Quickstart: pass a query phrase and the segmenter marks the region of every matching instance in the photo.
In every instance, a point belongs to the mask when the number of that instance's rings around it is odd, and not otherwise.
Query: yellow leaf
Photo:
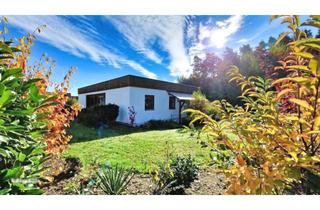
[[[314,59],[311,59],[309,63],[309,68],[311,69],[312,73],[312,74],[317,75],[318,65],[318,60]]]
[[[301,70],[306,71],[310,71],[308,67],[303,65],[291,65],[293,66],[288,66],[285,68],[290,69]]]
[[[300,56],[304,58],[310,59],[314,57],[315,56],[310,53],[304,52],[298,52],[296,53],[292,53],[296,55],[296,56]]]
[[[296,153],[292,152],[289,152],[289,153],[296,163],[297,161],[298,163],[298,158]]]
[[[284,95],[290,92],[294,92],[294,90],[289,88],[285,89],[284,89],[280,91],[277,95],[277,101],[279,99]]]
[[[278,39],[274,45],[275,46],[276,46],[280,43],[281,43],[282,40],[288,35],[289,35],[289,32],[285,32],[281,34]]]
[[[288,120],[295,121],[299,121],[299,118],[295,116],[287,116],[286,119]]]
[[[246,131],[255,132],[259,132],[259,130],[253,127],[250,127],[245,129]]]
[[[316,130],[314,131],[310,131],[306,134],[310,135],[315,134],[319,134],[320,132],[320,130]]]
[[[320,162],[320,158],[318,157],[314,156],[312,157],[311,158],[311,159],[317,162]]]
[[[262,115],[262,117],[267,118],[274,120],[275,120],[275,116],[270,115],[266,114],[268,115]]]
[[[293,78],[284,78],[278,79],[272,83],[272,86],[274,86],[274,85],[279,83],[291,81],[299,83],[303,83],[309,81],[309,80],[308,78],[300,77],[295,77]]]
[[[314,109],[307,101],[294,98],[290,98],[292,99],[289,99],[289,101],[298,105],[305,108],[310,110],[313,111]]]
[[[320,126],[320,116],[319,116],[317,117],[316,117],[315,121],[315,125],[316,127]]]

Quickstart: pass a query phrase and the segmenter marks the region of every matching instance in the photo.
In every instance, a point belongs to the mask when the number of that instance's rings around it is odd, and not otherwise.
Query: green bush
[[[18,50],[14,48],[10,47],[11,42],[5,42],[1,41],[0,44],[0,131],[0,194],[40,194],[43,192],[39,189],[38,184],[41,178],[40,173],[43,169],[43,163],[47,158],[44,152],[45,146],[41,141],[47,124],[45,120],[46,114],[37,113],[37,109],[51,103],[51,99],[40,95],[37,87],[35,83],[40,80],[36,79],[25,80],[23,77],[22,69],[18,68],[10,68],[7,64],[8,58],[11,59]]]
[[[142,128],[151,129],[171,129],[180,128],[181,126],[176,122],[172,120],[151,120],[145,123],[146,124],[141,125]]]
[[[89,108],[83,109],[80,113],[77,118],[78,122],[89,127],[98,127],[102,124],[109,124],[107,125],[113,124],[118,116],[119,112],[119,106],[114,104],[107,104],[107,105],[91,107]]]
[[[194,91],[192,95],[194,99],[190,101],[189,108],[196,109],[194,110],[199,110],[209,115],[215,114],[214,113],[214,111],[210,105],[210,102],[206,97],[201,91]]]
[[[187,157],[177,157],[165,163],[161,162],[158,165],[158,169],[153,172],[153,180],[155,184],[154,194],[184,194],[184,189],[190,187],[191,183],[196,179],[197,179],[198,173],[199,168],[195,165],[193,160],[190,155]]]
[[[116,165],[115,167],[111,167],[107,166],[105,168],[101,168],[97,173],[98,181],[98,185],[106,194],[111,195],[121,195],[125,190],[131,179],[132,179],[134,175],[131,170],[127,171],[126,169]]]
[[[186,188],[190,187],[190,184],[197,178],[198,172],[198,167],[194,164],[193,160],[190,155],[187,157],[179,157],[175,158],[171,164],[171,168],[173,172],[174,176],[174,179],[178,181],[174,185],[181,186],[184,188]]]

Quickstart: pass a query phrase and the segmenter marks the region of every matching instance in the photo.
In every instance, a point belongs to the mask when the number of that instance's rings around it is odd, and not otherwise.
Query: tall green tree
[[[241,73],[246,76],[263,76],[263,71],[260,69],[258,61],[251,46],[248,44],[246,44],[239,48],[240,54],[240,61]]]
[[[221,61],[219,57],[212,53],[208,53],[204,59],[202,59],[197,56],[194,57],[193,67],[193,71],[191,75],[188,77],[183,77],[178,79],[179,83],[187,84],[192,85],[199,87],[200,87],[201,91],[205,94],[207,98],[212,99],[212,92],[214,88],[214,81],[217,76],[218,72],[218,67]]]

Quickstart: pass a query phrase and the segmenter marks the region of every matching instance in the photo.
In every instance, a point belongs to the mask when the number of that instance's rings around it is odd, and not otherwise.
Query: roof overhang
[[[136,87],[154,89],[165,90],[171,92],[192,93],[198,89],[198,87],[182,84],[169,82],[165,81],[157,80],[141,77],[130,75],[126,75],[128,76],[125,76],[106,81],[91,85],[84,87],[78,89],[78,94],[82,94],[113,89],[125,87]]]
[[[175,97],[179,100],[183,101],[187,101],[194,100],[194,99],[192,95],[192,94],[185,93],[173,92],[168,92],[168,94]]]

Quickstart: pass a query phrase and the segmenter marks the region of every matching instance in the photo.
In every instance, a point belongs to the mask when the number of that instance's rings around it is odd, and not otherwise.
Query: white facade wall
[[[84,94],[79,94],[79,102],[85,109],[86,101],[86,95],[102,93],[106,93],[106,104],[111,103],[115,104],[119,106],[119,115],[117,121],[124,123],[129,123],[128,110],[128,106],[133,106],[137,113],[135,123],[138,125],[142,124],[152,119],[157,120],[178,120],[179,112],[179,104],[176,99],[176,105],[174,110],[169,108],[169,93],[165,90],[152,89],[135,87],[122,87],[124,88],[119,88],[102,91],[92,92]],[[145,95],[154,95],[154,110],[145,110]]]
[[[106,91],[106,104],[110,103],[115,104],[119,106],[119,114],[117,120],[117,121],[125,123],[129,123],[128,112],[128,108],[130,105],[130,87],[124,87],[120,88],[112,89]]]
[[[138,125],[146,122],[153,119],[156,120],[167,120],[172,119],[177,120],[179,115],[179,105],[177,101],[176,100],[176,105],[174,110],[169,109],[169,96],[167,91],[165,90],[151,89],[135,87],[130,87],[130,103],[133,107],[134,105],[135,110],[137,113],[136,118],[136,122]],[[154,110],[145,110],[145,95],[154,95]]]

